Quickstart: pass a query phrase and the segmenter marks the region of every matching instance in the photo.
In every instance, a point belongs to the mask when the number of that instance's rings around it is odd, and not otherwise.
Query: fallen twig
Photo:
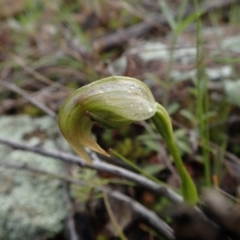
[[[49,79],[43,75],[36,71],[25,63],[23,59],[21,57],[13,55],[10,55],[10,56],[13,60],[14,61],[28,73],[30,74],[40,81],[45,83],[53,87],[58,87],[56,88],[64,89],[68,91],[70,90],[69,88],[57,82],[55,82]]]
[[[40,102],[35,99],[23,90],[14,84],[10,83],[6,81],[0,80],[0,85],[10,90],[19,94],[24,98],[37,107],[50,116],[54,118],[56,118],[56,113],[46,106]]]
[[[69,232],[70,238],[70,240],[79,240],[77,233],[76,226],[75,228],[74,215],[73,210],[69,210],[68,208],[66,220],[66,225]],[[66,182],[62,181],[63,189],[63,196],[65,203],[67,207],[70,206],[72,207],[72,203],[69,194],[68,187]]]
[[[105,190],[107,191],[108,195],[112,197],[125,202],[129,204],[135,212],[137,212],[142,217],[153,227],[157,230],[164,234],[167,238],[168,239],[175,239],[173,235],[173,230],[162,220],[157,216],[157,214],[147,209],[142,205],[138,202],[123,194],[119,192],[115,191],[109,191],[109,189]]]
[[[34,152],[46,156],[61,160],[65,162],[74,163],[79,165],[83,167],[95,169],[100,172],[106,172],[133,181],[139,185],[144,187],[166,197],[173,202],[181,202],[183,201],[182,197],[170,188],[161,185],[152,181],[152,180],[130,171],[117,166],[112,165],[101,161],[95,152],[90,152],[90,156],[94,161],[93,165],[90,165],[79,157],[74,155],[65,153],[66,152],[57,151],[40,147],[31,146],[10,140],[6,139],[7,138],[0,137],[0,143],[4,144],[16,149],[20,149],[25,151]]]

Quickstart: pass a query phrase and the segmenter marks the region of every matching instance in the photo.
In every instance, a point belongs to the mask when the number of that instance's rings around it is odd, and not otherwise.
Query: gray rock
[[[66,215],[66,210],[63,199],[60,181],[43,175],[38,175],[24,171],[13,170],[0,167],[0,210],[1,214],[0,223],[0,239],[17,240],[32,240],[38,237],[49,237],[60,231],[63,227],[63,221]],[[58,132],[58,127],[55,121],[49,117],[45,117],[33,119],[25,115],[18,116],[4,116],[0,117],[0,135],[14,141],[27,142],[27,144],[36,145],[36,144],[45,146],[49,148],[56,148],[55,143],[55,139]],[[13,150],[6,146],[0,145],[0,161],[7,161],[10,163],[21,164],[25,163],[43,170],[55,173],[61,173],[61,164],[57,161],[50,158],[19,150]]]

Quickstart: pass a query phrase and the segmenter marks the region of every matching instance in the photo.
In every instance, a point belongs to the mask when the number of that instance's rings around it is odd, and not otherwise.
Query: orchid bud
[[[95,141],[91,134],[91,130],[94,123],[96,123],[103,127],[110,128],[119,128],[133,122],[145,120],[150,118],[156,113],[157,105],[151,92],[147,86],[142,82],[136,79],[127,77],[120,77],[111,77],[99,80],[80,88],[71,94],[64,102],[60,110],[58,119],[60,128],[63,135],[77,153],[90,164],[91,160],[83,147],[87,147],[101,154],[108,155]]]

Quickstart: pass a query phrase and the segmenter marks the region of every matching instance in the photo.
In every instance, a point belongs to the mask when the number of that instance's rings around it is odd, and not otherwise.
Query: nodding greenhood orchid
[[[91,164],[91,160],[84,147],[87,147],[103,155],[110,156],[96,142],[92,136],[91,132],[92,126],[96,123],[105,128],[119,128],[134,122],[145,120],[151,118],[157,129],[165,141],[173,157],[182,182],[182,193],[187,202],[195,203],[197,200],[197,192],[194,184],[183,164],[174,142],[173,137],[171,121],[167,112],[160,104],[156,102],[149,88],[142,82],[133,78],[118,76],[113,76],[93,82],[78,89],[69,96],[64,102],[59,112],[58,120],[60,129],[63,135],[75,151],[85,160]]]

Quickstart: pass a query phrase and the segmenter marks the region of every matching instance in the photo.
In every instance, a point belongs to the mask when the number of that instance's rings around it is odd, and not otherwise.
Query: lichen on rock
[[[0,239],[17,240],[21,239],[28,240],[36,239],[36,237],[49,237],[53,236],[63,228],[63,221],[66,215],[66,211],[63,199],[60,181],[43,175],[38,175],[24,171],[8,169],[0,167],[0,210],[1,214],[0,223]],[[55,121],[49,117],[45,117],[33,119],[25,115],[18,116],[4,116],[0,117],[0,122],[1,136],[16,141],[25,142],[32,145],[42,145],[51,148],[56,148],[56,136],[58,133],[58,128]],[[60,173],[62,168],[59,162],[48,157],[45,157],[40,155],[19,150],[13,150],[7,146],[0,145],[0,151],[1,161],[17,164],[27,164],[49,172]]]

